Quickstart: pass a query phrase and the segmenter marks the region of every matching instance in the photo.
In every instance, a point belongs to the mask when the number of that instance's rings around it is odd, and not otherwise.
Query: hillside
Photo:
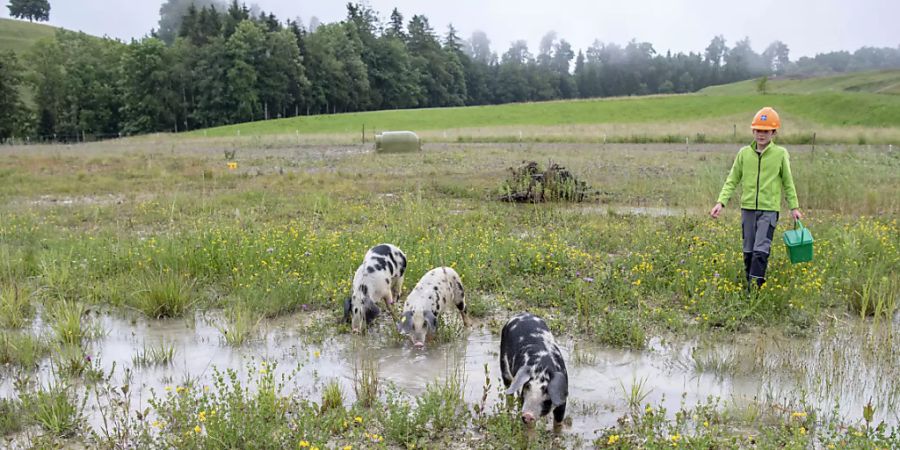
[[[0,18],[0,51],[12,50],[20,55],[27,50],[37,41],[45,37],[53,36],[57,28],[47,25],[12,19]]]
[[[893,92],[900,81],[900,71],[879,71],[817,79],[772,81],[772,93],[763,96],[757,93],[754,82],[748,81],[713,87],[694,94],[577,100],[467,107],[380,111],[298,117],[233,125],[194,132],[209,136],[300,134],[359,134],[364,124],[368,130],[407,129],[423,132],[454,129],[461,140],[473,135],[493,137],[526,133],[531,138],[540,138],[540,133],[570,127],[581,127],[612,136],[661,136],[674,139],[671,135],[690,136],[706,133],[709,137],[731,135],[763,105],[773,106],[780,112],[787,126],[785,132],[804,134],[830,129],[836,132],[854,134],[841,137],[843,141],[856,141],[859,134],[878,134],[880,140],[891,140],[900,135],[900,95],[886,95]]]
[[[770,78],[767,83],[767,89],[770,93],[793,94],[811,94],[827,92],[866,92],[878,94],[885,94],[900,95],[900,69],[878,71],[862,72],[822,77],[804,78]],[[748,80],[735,83],[707,87],[699,92],[712,95],[732,95],[757,94],[757,80]]]

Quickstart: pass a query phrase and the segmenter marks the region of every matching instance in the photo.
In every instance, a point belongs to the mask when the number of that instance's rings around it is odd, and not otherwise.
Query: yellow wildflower
[[[301,448],[305,448],[310,447],[310,443],[309,442],[305,440],[301,440],[298,445]]]
[[[354,419],[355,422],[358,423],[362,423],[363,421],[362,417],[358,416],[357,415]]]
[[[194,429],[195,433],[198,433],[198,435],[201,431],[201,427],[198,425],[196,425]]]
[[[610,446],[615,444],[620,440],[620,436],[618,435],[610,435],[608,439],[607,445],[611,445]]]

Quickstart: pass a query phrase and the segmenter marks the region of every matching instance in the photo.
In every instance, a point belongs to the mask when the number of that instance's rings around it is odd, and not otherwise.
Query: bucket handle
[[[796,219],[794,222],[794,229],[797,230],[805,228],[802,223],[799,219]]]

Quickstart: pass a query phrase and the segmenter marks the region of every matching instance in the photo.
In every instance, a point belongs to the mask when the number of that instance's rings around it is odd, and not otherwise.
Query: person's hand
[[[798,220],[802,219],[802,214],[798,208],[796,208],[791,210],[791,214],[794,220]]]
[[[716,205],[714,206],[710,212],[710,216],[714,219],[718,218],[718,217],[723,209],[724,209],[724,205],[720,203],[716,203]]]

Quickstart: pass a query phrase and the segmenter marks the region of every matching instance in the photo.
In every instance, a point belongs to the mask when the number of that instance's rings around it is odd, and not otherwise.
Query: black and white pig
[[[350,322],[352,331],[357,333],[366,328],[380,313],[377,303],[382,300],[389,312],[394,315],[391,305],[402,295],[402,286],[407,264],[407,259],[404,253],[397,247],[391,244],[379,244],[367,251],[362,264],[357,270],[353,279],[351,296],[344,301],[344,320]]]
[[[501,339],[500,360],[501,374],[509,396],[519,393],[522,404],[522,421],[527,425],[533,425],[537,419],[546,415],[552,410],[554,419],[554,428],[558,430],[564,420],[568,393],[568,378],[565,363],[553,336],[545,322],[540,318],[528,313],[520,313],[509,320],[502,329]]]
[[[428,337],[433,336],[437,329],[440,313],[445,310],[448,304],[454,305],[460,313],[465,326],[469,326],[469,321],[467,315],[464,289],[459,275],[452,267],[439,267],[427,272],[418,282],[406,299],[398,328],[400,332],[408,335],[416,348],[423,348]]]

